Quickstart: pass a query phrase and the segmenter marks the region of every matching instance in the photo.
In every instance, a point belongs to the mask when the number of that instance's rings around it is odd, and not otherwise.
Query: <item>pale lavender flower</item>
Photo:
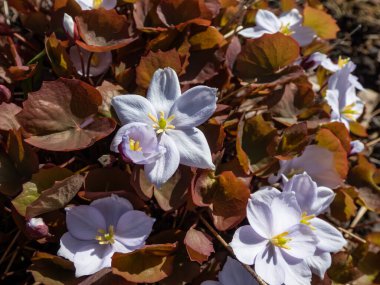
[[[364,104],[360,98],[356,94],[355,86],[350,82],[351,70],[349,66],[345,66],[330,77],[328,82],[328,86],[326,94],[326,100],[332,109],[331,114],[331,121],[338,121],[344,123],[349,130],[349,122],[353,122],[357,120],[361,115],[364,109]]]
[[[127,161],[128,159],[137,164],[143,165],[147,165],[154,162],[166,152],[166,149],[158,144],[158,140],[155,131],[149,125],[142,123],[130,123],[120,128],[111,145],[111,150],[115,152],[120,152]]]
[[[308,284],[311,279],[311,270],[303,260],[314,255],[318,239],[311,228],[307,225],[302,223],[302,212],[297,202],[294,192],[288,192],[281,195],[277,195],[271,199],[257,199],[252,195],[247,206],[247,216],[249,225],[243,226],[237,229],[230,244],[238,260],[246,264],[250,265],[254,264],[254,268],[258,275],[265,281],[271,285],[292,284]]]
[[[116,112],[118,117],[123,125],[134,123],[142,123],[150,126],[157,133],[159,145],[165,148],[166,152],[154,162],[145,165],[145,173],[150,181],[158,187],[167,181],[175,172],[180,164],[200,168],[215,168],[212,162],[211,153],[207,141],[203,133],[196,127],[206,121],[214,112],[216,108],[216,89],[205,86],[199,86],[189,89],[182,96],[178,76],[172,68],[158,69],[154,74],[147,93],[147,97],[136,95],[127,95],[114,97],[112,101],[112,105]],[[123,132],[118,132],[114,140],[120,143]]]
[[[328,56],[324,54],[319,52],[316,52],[304,58],[300,58],[294,63],[300,65],[306,70],[313,70],[317,68],[327,57]]]
[[[363,86],[359,82],[357,77],[352,74],[351,73],[356,69],[356,65],[351,61],[350,62],[350,58],[343,58],[339,56],[337,63],[333,63],[331,59],[327,57],[321,62],[321,66],[327,70],[331,72],[335,73],[342,70],[342,69],[346,69],[345,74],[347,71],[348,75],[348,81],[356,88],[360,90],[364,90]]]
[[[351,142],[350,143],[351,148],[350,155],[353,155],[361,152],[365,149],[365,145],[359,140],[355,140]]]
[[[200,284],[202,285],[256,285],[258,284],[249,272],[243,267],[241,263],[234,259],[227,256],[227,260],[224,265],[222,270],[219,273],[218,277],[219,281],[205,281]]]
[[[276,197],[289,193],[294,193],[298,204],[302,213],[300,222],[305,225],[309,226],[317,237],[318,241],[316,251],[313,256],[307,257],[305,260],[312,272],[322,278],[331,264],[331,259],[330,252],[336,252],[342,249],[346,242],[342,235],[337,229],[316,216],[327,211],[335,196],[334,192],[330,188],[324,187],[319,187],[306,172],[295,176],[285,182],[283,188],[283,193],[272,187],[268,187],[258,191],[251,195],[252,199],[269,203]]]
[[[117,4],[117,0],[75,0],[80,6],[82,9],[83,10],[90,10],[94,9],[103,8],[107,10],[110,10],[115,8]]]
[[[311,43],[316,36],[315,32],[311,29],[307,27],[302,26],[302,16],[297,9],[292,9],[291,11],[282,14],[278,17],[270,11],[260,9],[257,13],[256,18],[256,26],[244,29],[238,33],[241,35],[248,38],[258,38],[265,34],[273,34],[279,32],[292,37],[298,42],[300,46],[305,46]]]
[[[281,179],[283,175],[289,178],[296,174],[307,172],[313,180],[320,186],[325,186],[330,188],[334,188],[340,185],[343,181],[335,167],[334,158],[334,154],[330,151],[317,145],[308,145],[305,149],[303,153],[299,156],[289,160],[280,160],[280,168],[277,173],[277,175],[272,175],[268,178],[269,183],[273,184]]]
[[[84,49],[80,48],[82,55],[85,70],[85,74],[87,74],[88,60],[90,59],[89,76],[98,76],[104,73],[108,70],[112,63],[112,54],[110,51],[106,52],[92,53],[92,57],[90,52]],[[69,54],[71,60],[79,75],[84,75],[83,73],[82,66],[81,57],[77,47],[75,46],[71,46]],[[90,57],[91,56],[91,60]]]
[[[92,274],[104,268],[111,266],[111,257],[116,252],[126,253],[131,252],[144,246],[145,242],[151,231],[154,220],[141,211],[133,210],[132,204],[127,200],[112,194],[111,197],[104,198],[93,201],[89,206],[85,205],[81,205],[66,209],[66,222],[68,230],[61,238],[58,254],[68,259],[74,263],[76,277]]]

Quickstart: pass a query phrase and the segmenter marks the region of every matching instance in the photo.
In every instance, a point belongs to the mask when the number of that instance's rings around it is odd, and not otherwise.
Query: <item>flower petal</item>
[[[178,168],[180,159],[180,155],[175,143],[167,134],[163,133],[159,139],[159,144],[165,148],[166,152],[154,162],[149,164],[146,164],[144,168],[145,173],[150,182],[158,187],[165,183],[170,177],[172,177],[175,172]]]
[[[96,241],[90,244],[89,244],[76,253],[74,257],[74,265],[76,269],[75,274],[76,277],[84,276],[85,275],[89,275],[97,272],[103,268],[110,267],[111,265],[111,260],[113,253],[112,247],[109,245],[99,245]]]
[[[257,285],[256,281],[248,271],[243,267],[241,263],[234,259],[227,256],[227,260],[223,267],[218,276],[220,282],[225,285]]]
[[[102,3],[101,7],[107,10],[110,10],[115,8],[117,3],[117,0],[103,0]]]
[[[277,189],[273,187],[268,187],[270,186],[266,187],[263,187],[261,188],[257,191],[252,194],[251,193],[250,199],[262,202],[268,205],[270,205],[274,197],[275,197],[281,194],[281,192]]]
[[[131,129],[132,128],[145,128],[148,126],[149,128],[149,125],[142,123],[136,122],[138,123],[130,123],[122,126],[117,132],[111,144],[111,148],[110,146],[111,151],[118,153],[119,153],[119,146],[123,139],[123,137],[127,131]],[[154,132],[153,128],[151,128],[153,132]],[[157,140],[156,138],[156,142],[157,144]],[[153,144],[155,143],[153,142],[152,142]]]
[[[230,244],[238,260],[246,264],[252,265],[253,264],[257,254],[265,247],[268,241],[264,239],[255,232],[251,226],[246,225],[239,228],[235,231],[233,238]]]
[[[319,240],[317,247],[319,250],[331,252],[336,252],[342,249],[347,243],[340,232],[334,227],[328,223],[319,218],[315,218],[310,221],[311,225],[316,228],[315,233]]]
[[[205,169],[214,169],[214,163],[213,165],[210,149],[207,141],[203,133],[199,129],[195,128],[180,130],[168,130],[167,134],[176,144],[176,148],[178,149],[180,157],[180,164],[186,165],[191,167],[195,167]]]
[[[334,191],[327,187],[324,187],[322,186],[317,188],[317,199],[314,206],[315,208],[316,209],[314,214],[317,215],[318,215],[327,211],[330,205],[334,199],[335,198],[335,194]]]
[[[88,244],[88,241],[85,241],[74,238],[69,232],[65,232],[67,233],[63,234],[60,240],[60,247],[57,254],[71,261],[73,261],[75,253]]]
[[[177,74],[173,69],[169,68],[162,69],[158,69],[154,74],[151,81],[147,94],[147,98],[151,103],[157,111],[157,113],[161,111],[168,114],[172,106],[177,98],[181,96],[181,91]]]
[[[298,259],[302,259],[313,255],[315,251],[317,246],[318,240],[312,229],[308,226],[303,224],[298,224],[287,230],[288,234],[287,237],[291,239],[287,244],[289,247],[289,249],[283,249],[283,252],[293,257]]]
[[[270,34],[270,32],[265,29],[263,29],[259,27],[249,27],[251,28],[247,28],[240,31],[237,33],[240,35],[247,38],[251,38],[254,39],[259,38],[265,34]]]
[[[321,66],[327,70],[333,72],[335,72],[339,70],[341,68],[338,65],[338,64],[333,63],[331,59],[329,58],[327,58],[321,62]]]
[[[99,229],[106,229],[106,224],[105,219],[99,210],[93,207],[85,205],[81,205],[66,209],[66,222],[68,230],[75,238],[82,240],[94,240],[97,234]]]
[[[205,281],[200,284],[202,285],[223,285],[221,282],[208,280],[209,281]]]
[[[312,272],[318,276],[322,281],[327,270],[331,265],[331,256],[329,252],[322,252],[317,250],[317,252],[314,256],[306,258],[305,261],[310,268]]]
[[[302,26],[297,26],[290,28],[292,29],[294,33],[290,36],[295,39],[301,47],[309,45],[313,40],[315,38],[315,34],[313,30],[310,28]]]
[[[90,64],[90,68],[89,73],[90,76],[97,76],[104,73],[108,70],[112,63],[112,52],[100,52],[92,54],[92,59],[97,58],[97,65]],[[76,70],[79,75],[83,75],[83,71],[81,61],[81,56],[85,64],[85,71],[87,74],[87,63],[89,60],[91,53],[84,49],[80,48],[81,52],[80,56],[77,46],[72,46],[69,51],[71,60]]]
[[[353,155],[361,152],[365,149],[365,145],[359,140],[353,140],[355,141],[351,141],[350,144],[351,148],[350,155]]]
[[[112,99],[111,104],[116,112],[119,119],[123,126],[124,125],[130,123],[138,122],[145,123],[149,125],[153,124],[152,120],[149,118],[149,114],[154,115],[152,116],[157,117],[155,109],[149,101],[145,98],[139,95],[132,95],[128,94],[128,95],[117,96]]]
[[[120,197],[116,195],[112,195],[109,197],[102,198],[94,201],[89,205],[91,206],[99,210],[99,211],[104,217],[106,222],[107,228],[111,225],[116,226],[121,216],[127,212],[133,210],[133,206],[127,199]]]
[[[171,124],[180,129],[196,127],[196,126],[200,125],[209,119],[213,114],[216,108],[217,96],[216,98],[217,89],[204,86],[197,86],[188,90],[181,96],[176,100],[170,110],[170,116],[175,116]]]
[[[288,12],[281,14],[279,18],[280,22],[284,25],[294,26],[297,25],[301,25],[302,23],[302,16],[296,8],[293,8]]]
[[[281,253],[278,248],[271,246],[273,245],[269,245],[263,249],[257,256],[255,262],[255,270],[260,277],[270,285],[282,285],[285,280],[285,269],[288,265],[283,258]]]
[[[289,230],[293,226],[299,224],[301,217],[301,210],[298,205],[295,194],[290,192],[283,192],[282,194],[273,198],[272,202],[270,206],[270,210],[272,214],[273,220],[273,224],[271,230],[271,237],[281,234]]]
[[[257,234],[266,239],[270,239],[272,236],[272,231],[273,221],[272,212],[270,208],[271,203],[269,204],[256,200],[249,200],[247,206],[247,218],[251,226]]]
[[[128,212],[121,216],[117,224],[116,229],[116,240],[121,243],[130,250],[134,250],[139,248],[143,246],[147,238],[151,232],[155,220],[145,214],[144,212],[140,211],[133,210]]]
[[[299,262],[301,263],[293,264],[289,264],[289,266],[285,267],[285,284],[299,285],[310,284],[311,282],[312,275],[311,270],[306,262]]]
[[[275,33],[279,31],[281,26],[281,22],[280,21],[276,16],[276,15],[271,12],[267,10],[260,9],[257,13],[256,16],[256,26],[266,30],[271,33]]]
[[[291,179],[284,183],[283,190],[285,192],[294,192],[297,200],[297,202],[300,207],[302,212],[306,212],[309,215],[314,214],[314,204],[317,199],[317,185],[305,171],[303,174],[295,175]]]

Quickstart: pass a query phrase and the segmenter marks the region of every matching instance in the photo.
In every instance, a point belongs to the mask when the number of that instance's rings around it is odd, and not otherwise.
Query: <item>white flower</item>
[[[84,66],[85,74],[83,74],[81,58],[77,46],[72,46],[69,53],[71,61],[76,69],[79,75],[87,75],[88,60],[90,59],[89,76],[98,76],[104,73],[108,70],[112,63],[112,54],[110,51],[106,52],[92,53],[92,57],[90,52],[84,49],[80,48],[82,55]],[[90,57],[91,56],[91,60]]]
[[[206,121],[214,112],[216,108],[216,89],[205,86],[198,86],[190,89],[181,95],[181,91],[177,75],[172,68],[158,69],[153,76],[146,98],[138,95],[128,95],[113,97],[112,104],[123,126],[117,133],[111,147],[112,151],[119,152],[118,144],[122,143],[122,139],[129,124],[136,123],[142,123],[148,126],[155,131],[158,138],[158,142],[166,151],[153,162],[145,164],[145,172],[149,180],[158,187],[164,183],[174,174],[177,169],[179,164],[200,168],[215,168],[212,162],[211,153],[207,141],[203,133],[196,127]],[[143,147],[140,151],[144,151]]]
[[[300,65],[306,70],[313,70],[319,66],[327,57],[328,56],[324,54],[319,52],[316,52],[304,58],[300,58],[294,63]]]
[[[311,279],[311,270],[303,260],[314,255],[318,241],[314,232],[308,225],[301,223],[302,217],[302,212],[298,205],[294,192],[288,192],[281,195],[277,195],[271,199],[256,199],[253,195],[249,201],[247,207],[247,217],[250,225],[240,227],[235,233],[232,241],[230,244],[238,260],[246,264],[250,265],[254,264],[254,268],[258,275],[265,281],[271,285],[292,284],[308,284]]]
[[[85,205],[81,205],[66,209],[66,221],[68,232],[63,235],[60,242],[60,248],[57,254],[68,259],[73,262],[76,270],[75,275],[78,277],[95,273],[103,268],[111,266],[111,258],[114,252],[128,253],[140,248],[145,244],[145,240],[150,234],[154,220],[141,211],[136,211],[128,200],[114,195],[110,197],[104,198],[93,201],[89,206]]]
[[[318,215],[327,211],[335,196],[334,192],[330,188],[324,187],[318,187],[306,172],[295,176],[284,183],[283,192],[281,192],[275,188],[269,187],[258,191],[251,195],[251,198],[268,203],[276,197],[289,193],[294,193],[298,204],[302,212],[302,216],[300,222],[310,227],[318,239],[316,251],[314,255],[306,258],[305,260],[312,272],[322,278],[331,264],[331,259],[330,252],[336,252],[342,249],[346,242],[341,233],[334,227],[320,218],[317,218]]]
[[[330,77],[328,83],[328,88],[326,94],[326,100],[332,109],[331,116],[331,121],[338,121],[344,123],[349,130],[349,122],[355,121],[360,117],[362,113],[364,108],[364,103],[356,95],[355,85],[350,82],[351,70],[349,66],[345,66]]]
[[[280,180],[283,176],[290,177],[296,174],[307,172],[314,181],[320,186],[324,186],[334,188],[340,185],[343,181],[335,167],[334,158],[334,154],[330,151],[316,145],[308,145],[300,156],[289,160],[280,160],[280,168],[276,175],[271,175],[268,180],[271,185]]]
[[[351,148],[350,155],[353,155],[361,152],[365,149],[365,145],[359,140],[356,140],[351,142],[350,143]]]
[[[205,281],[200,284],[202,285],[256,285],[258,284],[249,272],[243,267],[241,263],[232,258],[228,257],[227,256],[227,260],[223,268],[219,273],[218,277],[219,281]]]
[[[72,17],[69,15],[65,13],[64,15],[63,22],[63,27],[68,36],[72,39],[75,40],[79,39],[79,37],[78,30],[74,21]]]
[[[115,8],[117,4],[117,0],[75,0],[80,6],[82,9],[83,10],[90,10],[94,9],[103,8],[107,10],[110,10]]]
[[[315,34],[313,30],[307,27],[302,26],[302,16],[297,9],[293,9],[286,13],[284,13],[278,17],[269,11],[260,9],[257,13],[256,18],[256,27],[247,28],[239,32],[239,34],[245,37],[250,38],[258,38],[265,34],[273,34],[279,32],[292,37],[298,42],[300,46],[305,46],[312,42],[315,36]]]
[[[339,56],[337,64],[333,63],[331,59],[327,57],[321,62],[321,66],[330,71],[331,72],[335,73],[343,69],[346,69],[349,74],[348,77],[348,81],[358,89],[361,90],[365,89],[363,87],[359,82],[357,77],[351,74],[356,68],[356,66],[351,60],[350,62],[350,58],[343,58]]]

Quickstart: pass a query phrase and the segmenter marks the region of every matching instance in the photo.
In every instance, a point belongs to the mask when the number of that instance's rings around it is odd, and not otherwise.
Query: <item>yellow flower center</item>
[[[344,59],[340,56],[339,55],[338,62],[339,63],[337,63],[339,67],[339,68],[343,68],[350,60],[350,58],[346,58]]]
[[[280,32],[284,34],[285,35],[289,36],[293,34],[295,32],[290,29],[290,25],[289,23],[287,24],[282,24],[280,28]]]
[[[115,242],[114,235],[115,237],[114,226],[112,225],[110,225],[108,229],[108,233],[107,231],[103,229],[99,229],[98,231],[99,235],[98,234],[95,238],[101,246],[102,245],[108,244],[112,244]]]
[[[103,1],[104,0],[93,0],[93,5],[94,9],[98,9],[101,5]]]
[[[156,117],[149,113],[148,116],[153,122],[154,122],[153,127],[156,131],[157,134],[164,132],[168,129],[174,129],[175,127],[175,126],[170,124],[170,122],[176,117],[173,115],[165,119],[165,115],[163,111],[161,111],[159,112],[160,116],[158,120]]]
[[[288,242],[292,240],[292,239],[287,237],[289,233],[290,232],[285,232],[283,233],[278,235],[274,237],[270,240],[273,245],[278,247],[286,249],[290,249],[290,248],[287,244]]]
[[[99,66],[100,62],[100,60],[99,56],[95,53],[94,52],[91,58],[90,63],[92,67],[96,67]]]
[[[138,141],[136,141],[130,138],[129,141],[130,150],[135,151],[142,151],[142,147],[140,146],[140,142]]]
[[[342,114],[347,118],[350,120],[355,120],[354,115],[358,115],[360,114],[356,111],[352,109],[355,107],[356,103],[352,103],[352,104],[346,106],[341,110],[341,114]]]
[[[313,230],[317,229],[313,226],[311,226],[310,220],[316,217],[314,216],[316,215],[308,215],[306,214],[308,213],[304,212],[303,211],[302,216],[300,223],[304,224],[308,226]]]

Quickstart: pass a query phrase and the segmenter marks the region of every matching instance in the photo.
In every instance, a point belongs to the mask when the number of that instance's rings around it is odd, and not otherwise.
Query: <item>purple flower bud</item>
[[[42,218],[33,218],[26,222],[26,233],[33,239],[38,239],[50,236],[49,229],[47,225],[44,222]]]

